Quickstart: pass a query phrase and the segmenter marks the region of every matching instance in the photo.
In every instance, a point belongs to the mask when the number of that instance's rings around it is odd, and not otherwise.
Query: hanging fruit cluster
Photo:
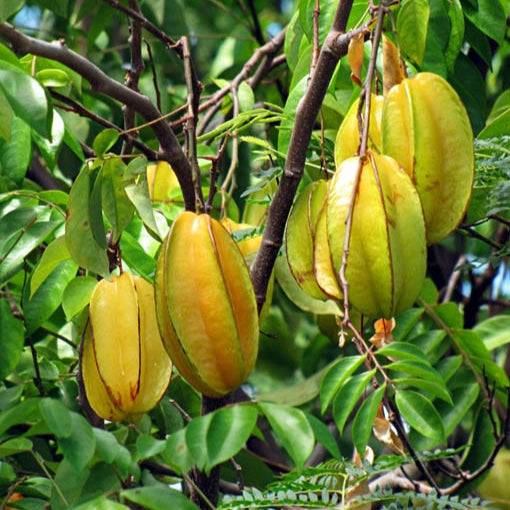
[[[112,276],[111,282],[105,279],[99,282],[92,293],[89,310],[89,319],[84,335],[81,362],[81,373],[88,402],[98,416],[111,421],[118,421],[128,419],[136,421],[138,417],[152,409],[161,399],[169,384],[172,368],[171,362],[165,351],[157,326],[153,286],[142,278],[124,272],[121,276]]]
[[[388,89],[385,97],[372,94],[366,154],[358,155],[360,140],[357,100],[351,107],[338,130],[334,152],[336,169],[331,181],[316,181],[306,187],[297,198],[290,215],[286,233],[287,258],[293,276],[302,289],[314,298],[343,300],[343,290],[347,287],[349,304],[369,318],[390,318],[412,306],[421,291],[426,271],[427,244],[439,242],[456,228],[464,216],[470,198],[474,174],[473,134],[467,113],[458,95],[445,79],[432,73],[422,72],[411,78],[403,78]]]

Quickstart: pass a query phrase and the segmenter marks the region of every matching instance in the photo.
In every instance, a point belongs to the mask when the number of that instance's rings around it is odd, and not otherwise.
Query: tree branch
[[[25,35],[8,23],[0,23],[0,35],[9,41],[17,51],[25,52],[55,60],[74,70],[90,83],[92,91],[108,96],[133,109],[148,122],[155,122],[150,126],[160,144],[161,150],[157,158],[167,161],[172,167],[181,185],[186,210],[195,210],[195,202],[190,163],[186,157],[174,133],[162,117],[161,113],[147,97],[115,81],[84,57],[68,49],[63,42],[48,43]]]
[[[295,120],[281,182],[269,207],[267,222],[262,241],[256,258],[251,268],[251,276],[254,287],[259,309],[261,309],[265,300],[266,291],[272,269],[282,242],[287,220],[297,188],[303,174],[307,151],[315,121],[338,61],[347,52],[350,35],[345,33],[348,18],[354,0],[341,0],[338,5],[333,24],[320,53],[316,68],[305,93],[297,108]]]

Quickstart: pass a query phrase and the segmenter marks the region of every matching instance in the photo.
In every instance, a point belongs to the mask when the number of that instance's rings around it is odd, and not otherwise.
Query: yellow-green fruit
[[[297,283],[307,294],[316,299],[326,300],[332,297],[337,299],[339,291],[333,271],[326,234],[326,222],[320,221],[325,209],[327,190],[327,181],[319,180],[311,183],[303,190],[297,198],[290,213],[286,230],[286,248],[287,260],[292,274]],[[316,243],[319,237],[319,244]]]
[[[390,318],[412,306],[419,294],[425,278],[426,264],[426,245],[424,220],[418,195],[409,177],[392,158],[370,152],[361,169],[358,188],[355,194],[346,273],[346,278],[349,284],[349,302],[366,316]],[[335,269],[339,272],[341,268],[346,234],[346,222],[360,163],[360,157],[353,157],[341,163],[330,183],[327,208],[328,239]]]
[[[147,167],[147,177],[150,197],[153,202],[162,202],[169,201],[172,190],[179,188],[179,183],[173,170],[169,164],[165,161],[161,161],[156,164],[149,164]]]
[[[208,215],[183,212],[178,216],[164,241],[157,263],[155,281],[156,308],[159,327],[166,349],[183,378],[198,391],[210,397],[221,397],[245,382],[253,368],[257,357],[259,332],[256,300],[246,264],[242,254],[229,233],[219,222]]]
[[[434,243],[443,239],[457,227],[465,213],[471,194],[474,175],[474,157],[473,134],[468,115],[464,106],[458,95],[446,80],[436,74],[423,72],[394,86],[388,93],[384,103],[382,122],[382,152],[397,160],[411,177],[419,193],[423,208],[426,225],[428,243]]]
[[[240,237],[236,241],[237,245],[243,256],[249,269],[255,260],[262,240],[262,235],[255,226],[244,223],[239,223],[235,222],[229,218],[225,218],[220,221],[230,233],[233,234],[234,239],[238,236]],[[259,316],[259,322],[262,322],[266,317],[271,305],[274,288],[274,270],[267,286],[266,299]]]
[[[350,107],[340,126],[336,136],[334,152],[335,166],[337,167],[343,161],[348,158],[356,155],[360,144],[360,135],[358,123],[358,112],[359,98]],[[377,152],[381,152],[381,126],[384,96],[372,94],[371,97],[370,122],[369,127],[369,142],[368,147]]]
[[[120,276],[113,276],[111,281],[101,279],[92,293],[89,310],[89,321],[85,331],[81,364],[82,377],[88,402],[94,411],[102,418],[113,421],[129,418],[136,420],[140,415],[152,409],[163,396],[170,381],[172,365],[163,345],[157,326],[153,286],[141,278],[125,272]]]

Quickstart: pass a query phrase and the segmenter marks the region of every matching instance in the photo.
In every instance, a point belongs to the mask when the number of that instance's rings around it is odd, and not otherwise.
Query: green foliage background
[[[396,318],[395,342],[376,352],[382,370],[365,364],[366,356],[349,340],[340,350],[334,304],[310,300],[294,285],[283,254],[276,259],[273,301],[261,328],[261,346],[257,366],[244,389],[254,400],[230,405],[202,417],[199,395],[177,376],[158,406],[135,424],[95,422],[80,406],[77,378],[78,352],[89,300],[98,276],[108,277],[112,263],[110,247],[119,245],[123,268],[153,281],[155,260],[163,237],[183,205],[183,196],[175,189],[167,203],[150,203],[146,166],[159,147],[152,128],[139,129],[131,158],[123,158],[124,106],[64,63],[11,48],[10,38],[0,31],[0,498],[3,506],[14,492],[25,497],[11,506],[24,509],[198,508],[187,496],[193,467],[208,474],[221,465],[220,508],[334,507],[341,502],[399,508],[428,502],[436,508],[476,507],[476,487],[481,478],[457,486],[454,469],[432,476],[439,488],[454,487],[450,492],[373,488],[368,483],[415,459],[393,453],[373,437],[372,428],[380,402],[391,403],[419,464],[434,469],[448,461],[467,474],[491,467],[493,453],[507,441],[505,415],[510,361],[510,291],[507,268],[510,201],[510,79],[509,4],[503,0],[410,0],[392,3],[386,29],[399,45],[411,74],[427,70],[441,75],[454,86],[466,106],[475,133],[476,175],[472,200],[464,222],[455,233],[429,251],[428,279],[416,306]],[[225,186],[211,201],[213,214],[253,223],[264,214],[280,180],[299,103],[305,93],[315,44],[323,46],[339,2],[321,0],[318,31],[314,32],[315,1],[144,1],[137,2],[145,19],[175,41],[188,38],[197,74],[203,86],[196,145],[203,193]],[[121,84],[131,64],[129,20],[112,2],[100,0],[5,0],[0,3],[0,21],[40,40],[64,44]],[[166,117],[182,144],[184,139],[183,109],[189,92],[182,60],[153,33],[145,29],[138,87]],[[339,123],[361,90],[352,80],[346,56],[336,67],[313,130],[301,188],[333,166],[333,146]],[[285,40],[257,87],[238,76],[259,48],[285,28]],[[351,30],[366,21],[370,1],[354,0],[347,27]],[[364,451],[367,444],[375,451],[375,463],[353,463],[353,450]],[[426,485],[430,481],[419,472],[410,477]],[[211,124],[199,123],[216,107]],[[362,335],[369,339],[374,332],[368,323]],[[229,179],[229,169],[235,170],[235,187]],[[371,52],[366,42],[364,69]],[[374,377],[381,386],[371,392]]]

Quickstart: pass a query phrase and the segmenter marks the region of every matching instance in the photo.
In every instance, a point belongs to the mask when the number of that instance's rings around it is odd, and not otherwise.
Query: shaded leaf
[[[125,498],[130,501],[150,510],[160,510],[164,508],[173,508],[181,510],[198,510],[198,507],[192,503],[183,493],[169,487],[156,486],[125,490],[120,493],[121,497]]]
[[[251,434],[255,426],[258,414],[256,406],[251,405],[237,405],[224,408],[212,413],[212,419],[208,429],[206,438],[207,458],[205,468],[207,473],[215,466],[226,461],[235,455],[240,451]]]
[[[91,186],[90,171],[88,166],[84,166],[74,183],[70,193],[68,203],[65,236],[67,247],[72,257],[79,265],[104,277],[109,277],[109,264],[105,249],[97,243],[92,230],[90,212],[90,198]]]
[[[92,146],[98,158],[102,158],[102,157],[108,150],[112,148],[119,138],[119,133],[116,129],[112,128],[107,128],[99,133],[94,140]]]
[[[16,116],[12,118],[11,124],[10,137],[8,143],[0,139],[0,160],[2,172],[20,186],[25,176],[32,158],[31,131],[27,123],[19,117]]]
[[[65,458],[78,474],[87,466],[93,455],[95,450],[95,438],[92,427],[83,416],[73,412],[71,414],[72,430],[70,435],[66,437],[62,437],[58,438],[58,443]]]
[[[72,429],[72,421],[71,414],[62,402],[58,400],[50,398],[43,398],[40,402],[39,406],[41,414],[46,423],[51,431],[57,438],[68,437],[71,435]]]
[[[2,380],[10,374],[16,367],[20,359],[23,350],[24,342],[24,328],[21,321],[13,316],[9,300],[5,298],[0,300],[0,335],[2,347],[0,350],[0,380]]]
[[[295,463],[298,469],[301,469],[313,450],[314,444],[314,436],[312,428],[303,412],[296,408],[267,403],[257,404],[268,420],[274,432],[285,449]]]

